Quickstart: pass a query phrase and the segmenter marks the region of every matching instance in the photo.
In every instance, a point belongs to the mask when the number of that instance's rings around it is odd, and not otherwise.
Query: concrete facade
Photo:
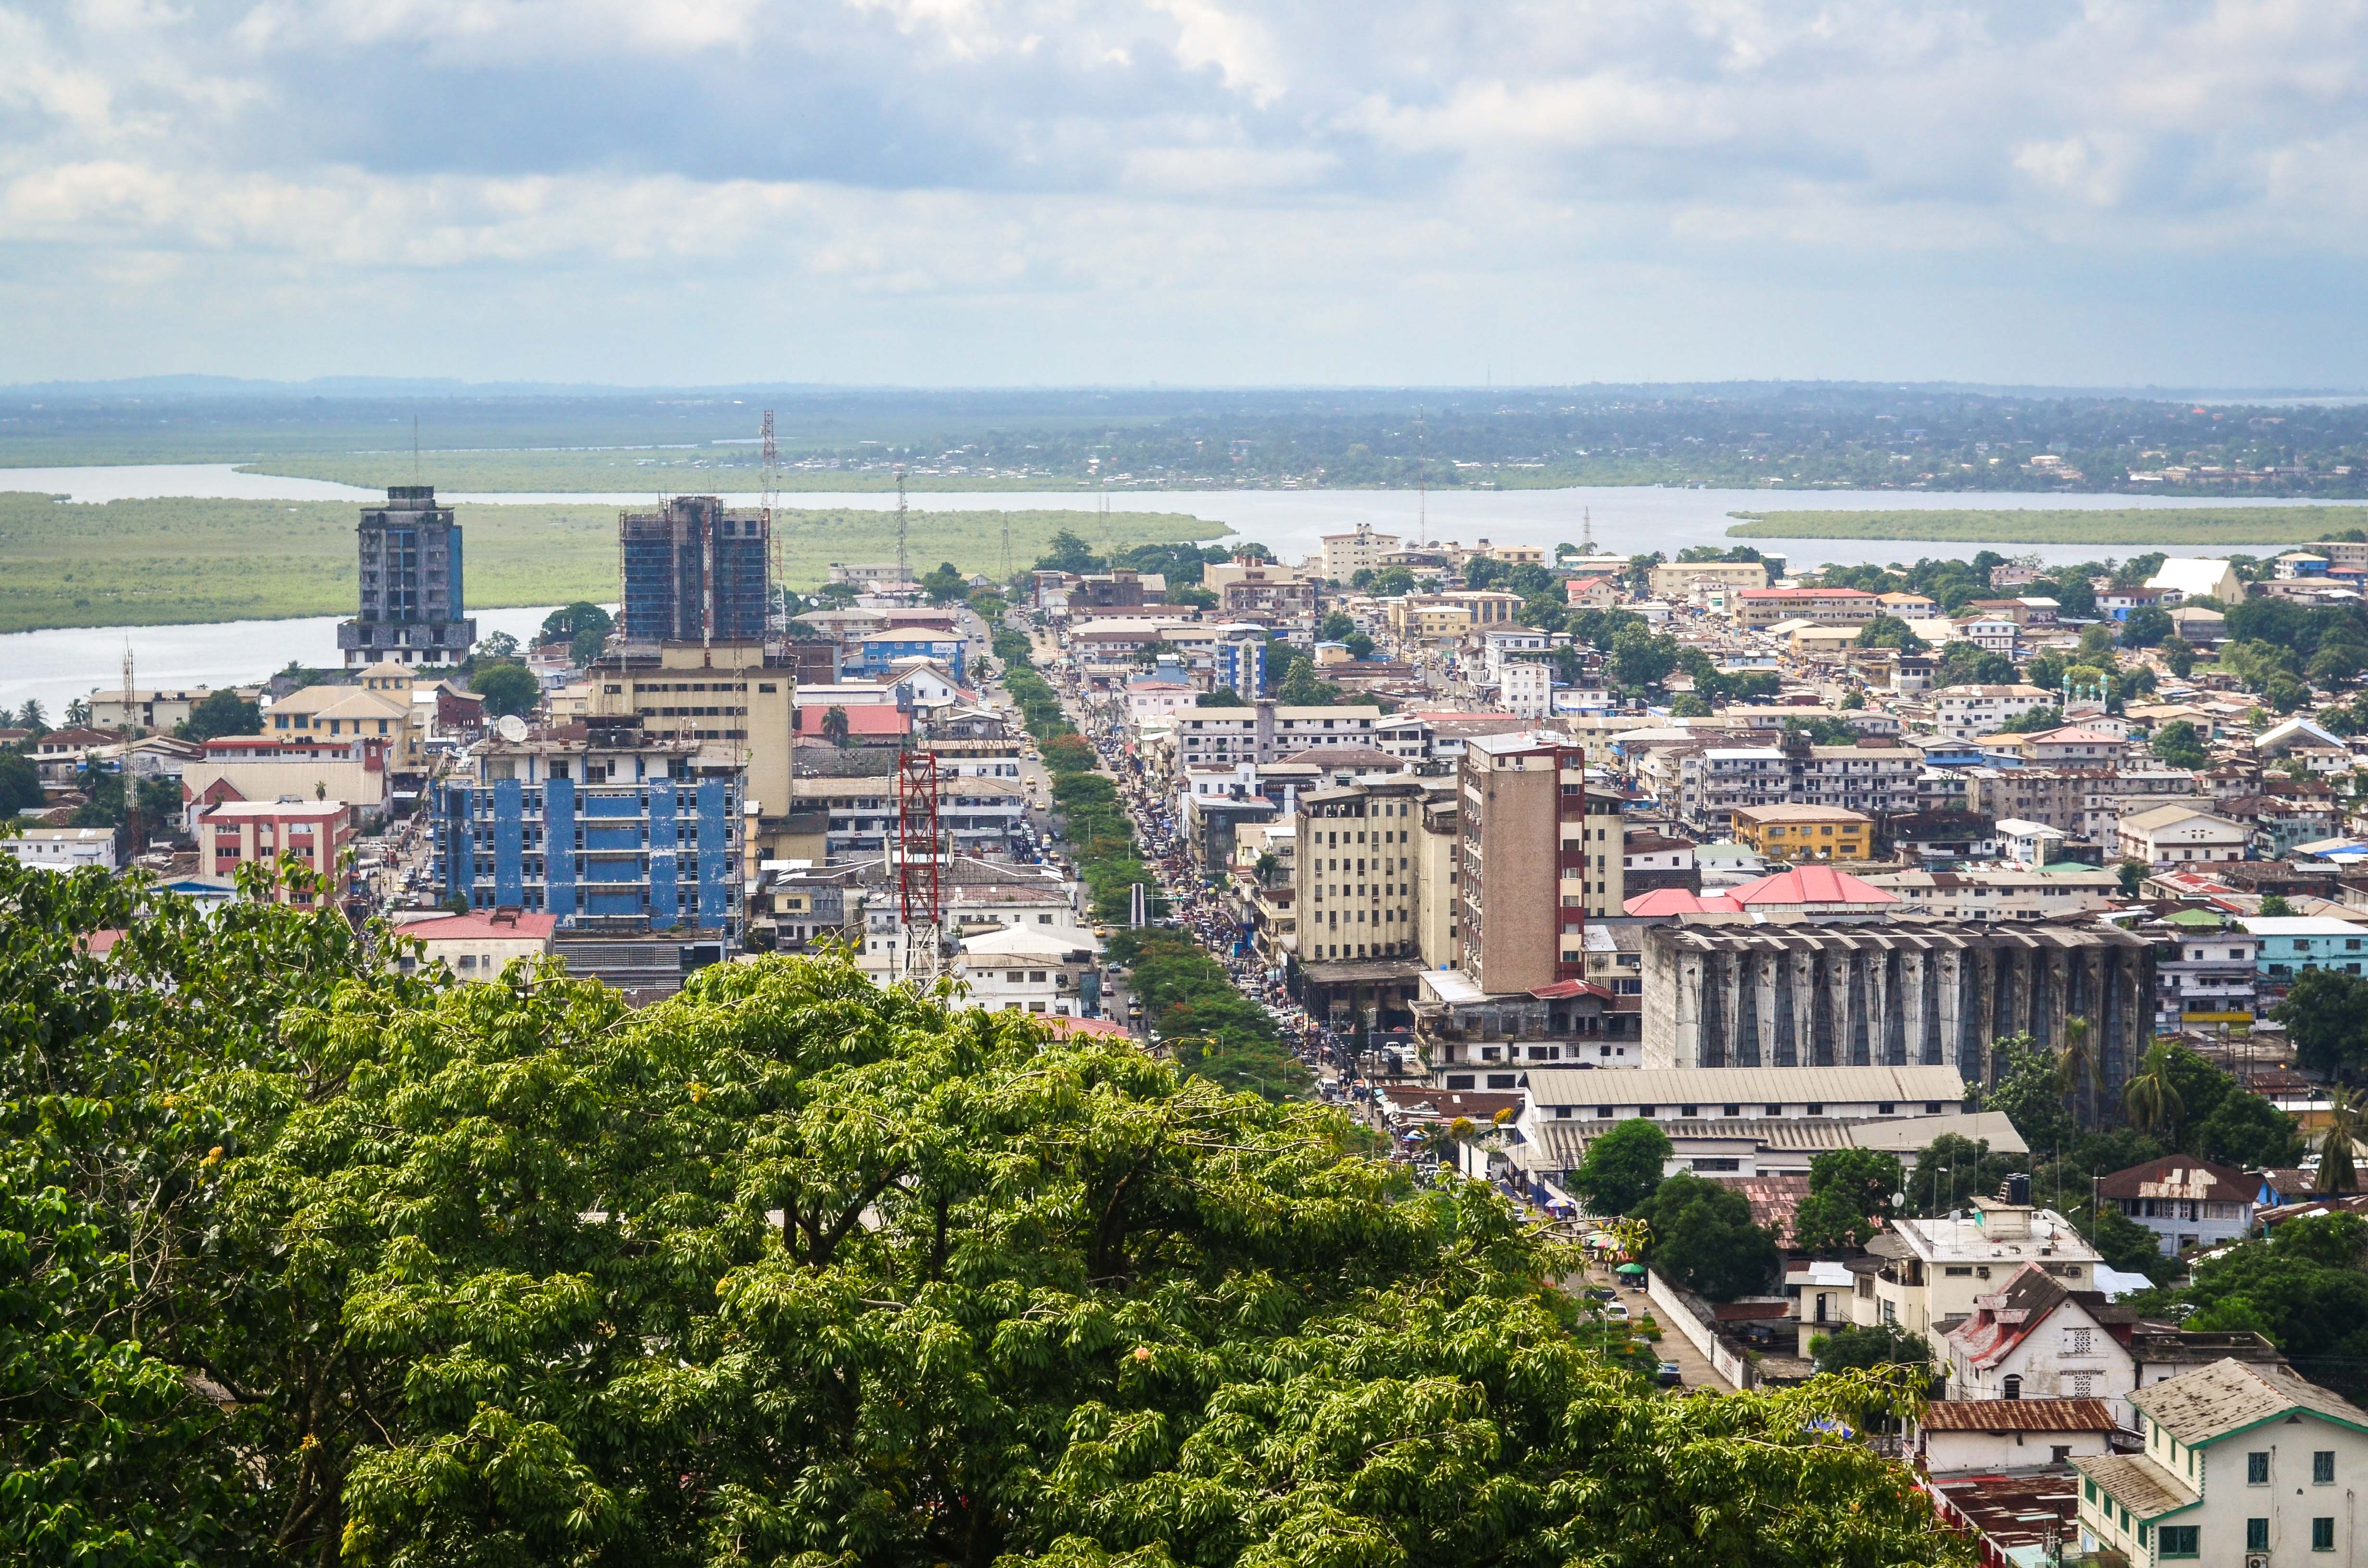
[[[2109,1089],[2122,1084],[2152,1036],[2155,990],[2152,945],[2123,932],[2104,927],[2048,924],[2004,928],[1918,920],[1818,928],[1712,926],[1656,927],[1646,934],[1644,970],[1645,1067],[1921,1064],[1955,1066],[1968,1082],[1987,1081],[1991,1044],[2000,1036],[2029,1032],[2045,1048],[2059,1042],[2069,1016],[2090,1019]]]

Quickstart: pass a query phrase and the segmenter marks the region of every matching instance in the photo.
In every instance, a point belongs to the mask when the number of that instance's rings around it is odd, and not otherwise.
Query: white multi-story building
[[[2112,1552],[2135,1565],[2180,1562],[2265,1568],[2283,1563],[2353,1563],[2368,1555],[2368,1520],[2360,1519],[2360,1495],[2368,1481],[2368,1412],[2276,1365],[2248,1365],[2231,1358],[2145,1386],[2130,1396],[2145,1447],[2141,1454],[2074,1457],[2071,1462],[2081,1477],[2077,1515],[2082,1552]]]
[[[2021,684],[1951,686],[1928,695],[1934,710],[1936,733],[1947,740],[1968,740],[1998,733],[2004,724],[2032,710],[2055,706],[2056,698],[2039,687]]]
[[[1498,704],[1515,717],[1536,720],[1548,717],[1552,705],[1552,672],[1547,665],[1533,662],[1511,662],[1501,665],[1497,680]]]
[[[1947,1328],[1976,1312],[1979,1298],[1994,1295],[2025,1263],[2034,1263],[2071,1292],[2095,1290],[2094,1273],[2102,1259],[2064,1216],[2022,1200],[1975,1198],[1970,1218],[1895,1219],[1876,1251],[1884,1260],[1879,1271],[1862,1276],[1857,1321],[1892,1324],[1926,1337],[1941,1358],[1950,1355]]]
[[[1380,571],[1400,549],[1400,537],[1377,533],[1368,527],[1361,527],[1352,532],[1322,536],[1321,567],[1326,579],[1347,585],[1360,570]]]
[[[1380,708],[1372,706],[1283,706],[1263,700],[1247,707],[1182,710],[1174,717],[1178,764],[1187,767],[1247,760],[1264,764],[1316,745],[1346,744],[1370,744],[1372,733],[1383,719]]]
[[[27,828],[18,836],[0,838],[0,852],[8,854],[24,865],[65,872],[93,866],[112,872],[120,869],[117,832],[111,828],[89,827]]]
[[[1962,920],[1992,922],[2034,920],[2060,915],[2083,914],[2113,906],[2119,896],[2119,879],[2113,871],[2099,869],[2055,872],[2027,870],[1912,871],[1873,875],[1863,880],[1900,899],[1898,913]]]
[[[1679,756],[1679,809],[1689,824],[1723,833],[1732,831],[1732,813],[1740,807],[1782,804],[1838,807],[1875,816],[1912,812],[1918,809],[1922,756],[1910,747],[1812,745],[1797,741],[1779,747],[1709,747]]]
[[[2096,1299],[2089,1291],[2075,1290],[2034,1261],[2024,1263],[1992,1290],[1975,1295],[1974,1313],[1947,1335],[1948,1396],[1952,1400],[2105,1399],[2119,1407],[2135,1387],[2135,1365],[2129,1348],[2108,1331],[2080,1298]]]

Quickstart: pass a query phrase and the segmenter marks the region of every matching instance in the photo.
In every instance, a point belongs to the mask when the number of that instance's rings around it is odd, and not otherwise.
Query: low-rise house
[[[1974,1297],[1974,1312],[1947,1335],[1949,1397],[1957,1401],[2017,1401],[2032,1398],[2123,1401],[2135,1387],[2135,1365],[2125,1341],[2136,1319],[2132,1309],[2110,1304],[2094,1290],[2075,1290],[2044,1267],[2042,1259],[2024,1262],[1998,1290]]]
[[[973,1003],[984,1008],[1064,1016],[1091,1016],[1099,1010],[1099,972],[1095,966],[1099,944],[1089,936],[1074,930],[1015,925],[999,926],[962,940],[954,966],[956,973],[969,987]]]
[[[1914,1452],[1924,1470],[1934,1474],[2066,1465],[2077,1457],[2106,1455],[2118,1427],[2111,1405],[2101,1398],[1953,1399],[1930,1401],[1917,1423],[1912,1441]]]
[[[502,908],[408,922],[400,926],[398,936],[420,943],[424,950],[416,956],[405,952],[398,964],[407,974],[424,964],[444,963],[455,978],[465,981],[493,981],[515,960],[531,961],[552,952],[557,919],[554,915]]]
[[[1975,1198],[1970,1218],[1897,1219],[1868,1249],[1884,1261],[1877,1272],[1862,1278],[1860,1321],[1889,1324],[1927,1337],[1940,1357],[1949,1355],[1948,1332],[1976,1311],[1976,1297],[1993,1294],[2025,1263],[2036,1263],[2068,1290],[2089,1290],[2101,1258],[2064,1216],[2030,1203],[2027,1177],[2010,1180],[2008,1198]]]
[[[2112,1551],[2133,1564],[2187,1560],[2214,1564],[2294,1562],[2352,1562],[2368,1551],[2354,1498],[2368,1474],[2368,1412],[2285,1369],[2229,1359],[2144,1387],[2132,1396],[2145,1446],[2137,1454],[2074,1457],[2082,1482],[2078,1517],[2082,1551]]]
[[[2166,805],[2122,818],[2116,830],[2121,858],[2137,860],[2152,866],[2243,860],[2250,848],[2251,832],[2246,825],[2188,805]]]
[[[1967,741],[1999,733],[2004,724],[2035,710],[2055,707],[2055,696],[2037,687],[2019,684],[1956,685],[1930,693],[1937,735],[1945,740]]]
[[[1872,856],[1873,822],[1863,812],[1839,808],[1802,804],[1778,803],[1738,807],[1731,812],[1736,839],[1769,858],[1790,860],[1864,860]]]
[[[2126,1218],[2157,1234],[2161,1251],[2168,1256],[2243,1239],[2251,1232],[2257,1183],[2240,1171],[2186,1154],[2172,1154],[2099,1178],[2094,1187],[2100,1199],[2113,1202]]]
[[[1872,875],[1865,879],[1872,885],[1894,894],[1900,901],[1899,913],[1972,921],[2036,920],[2066,914],[2084,914],[2112,907],[2119,896],[2119,879],[2113,871],[2086,867],[2075,869],[1917,871]]]

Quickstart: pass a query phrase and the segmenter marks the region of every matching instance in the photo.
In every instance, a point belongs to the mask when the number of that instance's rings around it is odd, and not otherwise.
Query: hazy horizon
[[[2084,387],[2347,387],[2358,381],[2368,310],[2354,284],[2368,230],[2368,6],[1986,0],[1913,7],[1864,0],[1595,0],[1575,5],[1292,6],[1264,0],[1,0],[0,382],[49,383],[205,370],[278,381],[352,372],[567,385],[1544,387],[1772,379]]]

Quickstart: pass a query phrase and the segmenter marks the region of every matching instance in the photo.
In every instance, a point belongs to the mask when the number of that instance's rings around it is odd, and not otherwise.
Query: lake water
[[[1287,561],[1317,551],[1322,535],[1364,525],[1409,539],[1543,545],[1578,541],[1588,520],[1600,548],[1625,554],[1723,543],[1734,512],[1811,509],[2163,508],[2230,505],[2225,500],[2089,494],[1590,487],[1521,491],[1108,491],[1107,505],[1116,512],[1178,512],[1229,525],[1238,537],[1264,543]],[[119,684],[123,641],[131,637],[142,686],[189,686],[253,679],[288,664],[334,662],[336,616],[302,619],[147,628],[51,631],[0,636],[0,704],[38,698],[54,710],[64,699]],[[327,482],[243,473],[228,463],[0,470],[0,489],[51,494],[86,502],[175,496],[292,501],[369,501],[378,493]],[[1973,555],[1982,542],[1762,539],[1749,542],[1801,566]],[[906,498],[913,510],[1095,509],[1106,493],[1081,489],[1052,492],[915,492]],[[655,498],[647,493],[454,493],[443,498],[461,507],[548,502],[642,507]],[[2001,552],[2065,562],[2143,553],[2149,546],[1995,544]],[[893,493],[789,493],[784,505],[809,509],[889,510],[896,504]],[[483,636],[499,629],[518,635],[539,625],[546,608],[474,611]],[[732,505],[757,505],[757,494],[734,494]],[[2316,503],[2266,501],[2247,505],[2308,506]]]

